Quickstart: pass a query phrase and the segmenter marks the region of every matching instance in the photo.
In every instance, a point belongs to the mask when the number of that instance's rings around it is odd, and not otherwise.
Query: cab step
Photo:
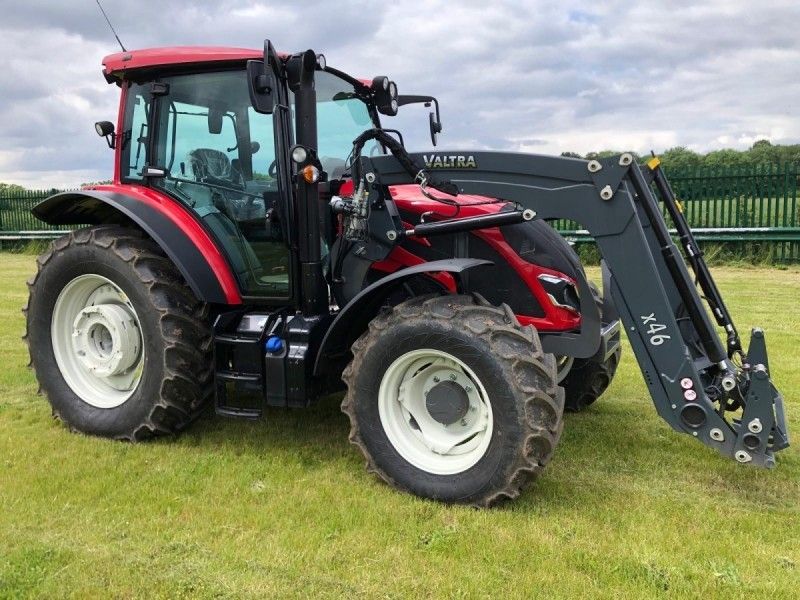
[[[243,319],[220,316],[217,322],[214,341],[215,379],[215,413],[221,416],[250,419],[256,419],[262,417],[264,402],[264,383],[263,360],[264,356],[263,327],[242,329]]]

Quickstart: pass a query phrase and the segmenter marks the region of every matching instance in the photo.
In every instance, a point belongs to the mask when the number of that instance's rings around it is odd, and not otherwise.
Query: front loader
[[[436,104],[429,121],[433,142],[441,129],[438,102],[431,96],[401,96],[388,77],[362,81],[330,67],[317,53],[278,54],[268,41],[262,52],[229,48],[170,48],[125,52],[105,58],[105,78],[122,89],[119,123],[99,122],[96,128],[115,151],[114,183],[50,197],[33,212],[50,224],[90,224],[58,240],[39,258],[26,311],[31,363],[55,414],[75,430],[130,441],[182,431],[212,402],[218,415],[257,419],[267,407],[306,407],[320,396],[346,388],[342,409],[351,421],[350,440],[364,453],[369,469],[393,486],[427,498],[485,507],[516,496],[551,460],[563,427],[564,408],[582,409],[604,392],[619,362],[621,330],[624,326],[658,414],[673,428],[742,463],[768,467],[789,442],[782,397],[771,382],[763,331],[754,329],[746,350],[656,157],[642,167],[628,154],[598,161],[522,154],[468,151],[409,153],[400,133],[380,124],[405,104]],[[603,291],[589,283],[575,253],[547,223],[560,217],[579,221],[594,237],[603,257]],[[677,229],[681,251],[670,236],[659,200]]]

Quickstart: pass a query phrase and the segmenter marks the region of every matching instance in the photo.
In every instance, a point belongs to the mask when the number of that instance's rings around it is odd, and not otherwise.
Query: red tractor
[[[441,128],[438,102],[431,96],[403,96],[386,76],[363,81],[331,67],[316,53],[279,54],[266,42],[264,52],[231,48],[164,48],[117,53],[104,59],[104,77],[122,90],[118,121],[95,124],[115,153],[114,183],[51,196],[33,210],[36,216],[49,224],[90,224],[58,240],[39,258],[26,311],[31,363],[56,416],[78,432],[134,441],[183,430],[212,400],[219,415],[258,418],[265,407],[306,407],[320,396],[347,388],[342,407],[352,423],[351,440],[363,451],[369,466],[390,484],[425,497],[484,506],[516,496],[551,458],[563,426],[563,409],[580,410],[595,401],[611,382],[620,356],[620,327],[624,323],[659,413],[671,426],[742,462],[772,465],[774,452],[788,445],[781,398],[769,381],[763,334],[757,331],[747,355],[656,160],[643,170],[628,154],[603,161],[485,152],[408,153],[399,132],[384,127],[381,120],[409,104],[436,105],[428,120],[434,145]],[[547,223],[559,217],[578,219],[594,234],[605,259],[603,295],[588,282],[576,253]],[[667,203],[680,234],[688,266],[668,234],[655,194]],[[687,271],[691,266],[728,344],[724,347]]]

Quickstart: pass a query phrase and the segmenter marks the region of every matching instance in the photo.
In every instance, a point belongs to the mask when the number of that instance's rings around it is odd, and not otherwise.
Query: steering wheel
[[[273,160],[269,166],[268,169],[268,174],[271,178],[275,179],[277,176],[277,160]]]

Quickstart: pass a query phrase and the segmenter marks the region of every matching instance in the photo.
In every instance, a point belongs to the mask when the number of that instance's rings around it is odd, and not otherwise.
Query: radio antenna
[[[109,19],[100,2],[100,0],[95,0],[102,14],[115,37],[121,48],[123,52],[127,52],[112,24]]]

